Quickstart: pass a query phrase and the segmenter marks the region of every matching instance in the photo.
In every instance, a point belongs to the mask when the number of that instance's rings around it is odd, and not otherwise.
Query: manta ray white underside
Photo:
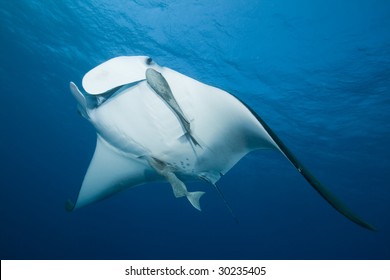
[[[124,56],[111,59],[97,66],[85,75],[82,82],[85,93],[81,92],[74,83],[70,82],[70,90],[78,102],[80,113],[96,128],[97,134],[96,150],[82,184],[76,203],[68,203],[68,210],[73,210],[103,199],[128,188],[154,181],[167,181],[171,184],[175,197],[185,196],[196,209],[200,210],[199,200],[204,192],[188,192],[184,182],[188,180],[199,179],[205,180],[215,185],[221,176],[225,174],[246,154],[256,149],[273,149],[282,153],[318,192],[338,211],[354,222],[368,229],[375,229],[355,215],[324,187],[295,157],[257,114],[241,101],[225,91],[199,82],[168,68],[159,66],[146,56]],[[176,104],[183,116],[178,117],[169,105],[172,100],[154,87],[153,77],[146,80],[147,69],[154,69],[153,73],[161,76],[163,87],[168,87]],[[186,130],[183,125],[183,118],[189,123]],[[193,138],[197,141],[195,146]]]

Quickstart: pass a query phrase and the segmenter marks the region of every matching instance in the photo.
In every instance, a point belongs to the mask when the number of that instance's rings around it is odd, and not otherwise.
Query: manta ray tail
[[[200,198],[206,193],[202,191],[196,191],[194,192],[188,192],[186,195],[187,198],[194,208],[195,208],[200,211],[201,211],[200,202]]]
[[[220,197],[223,201],[226,207],[229,211],[232,217],[236,223],[239,223],[237,216],[235,215],[230,205],[227,201],[224,195],[221,190],[216,184],[211,184],[214,186]]]
[[[216,185],[214,181],[213,181],[209,178],[206,176],[199,175],[199,179],[203,180],[212,185],[213,185],[218,194],[224,203],[226,207],[230,213],[232,217],[236,223],[239,223],[239,221],[237,217],[234,213],[230,205],[226,199],[223,193],[220,188]]]

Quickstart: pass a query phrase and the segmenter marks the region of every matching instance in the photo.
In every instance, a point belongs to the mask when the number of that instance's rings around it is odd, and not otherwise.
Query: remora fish
[[[175,114],[179,120],[186,134],[191,140],[194,144],[200,146],[197,140],[193,136],[191,131],[190,122],[185,116],[185,115],[178,104],[166,80],[161,73],[151,68],[148,68],[145,73],[147,82],[150,86],[166,103],[172,110]]]

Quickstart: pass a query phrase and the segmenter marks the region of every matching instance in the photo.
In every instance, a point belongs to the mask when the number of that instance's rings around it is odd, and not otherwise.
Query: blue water
[[[248,1],[209,1],[41,0],[0,0],[0,164],[0,259],[390,259],[390,48],[390,2],[386,0]],[[91,125],[78,115],[75,101],[69,90],[69,80],[79,84],[87,71],[106,60],[119,55],[149,55],[159,64],[176,70],[203,82],[225,89],[242,99],[260,115],[304,164],[326,185],[357,213],[380,230],[374,233],[353,224],[329,206],[279,153],[270,151],[253,153],[243,159],[218,183],[239,220],[238,224],[234,222],[215,190],[203,182],[190,183],[188,188],[207,191],[202,200],[202,212],[195,211],[185,199],[175,199],[168,184],[151,184],[129,190],[109,199],[71,213],[64,212],[64,202],[69,198],[75,199],[94,150],[96,133]]]

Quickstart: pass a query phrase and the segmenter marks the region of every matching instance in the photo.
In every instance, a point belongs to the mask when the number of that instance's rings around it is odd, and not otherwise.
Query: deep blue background
[[[0,225],[0,258],[5,259],[307,259],[390,259],[390,2],[386,0],[250,1],[140,1],[0,0]],[[224,89],[238,96],[262,116],[297,156],[326,185],[360,215],[379,228],[379,232],[373,233],[356,226],[331,208],[279,153],[270,151],[254,153],[246,157],[218,183],[239,219],[239,224],[235,223],[214,190],[208,185],[200,182],[188,185],[190,189],[202,189],[208,192],[202,199],[203,212],[195,211],[185,199],[174,199],[169,184],[152,184],[132,189],[110,199],[72,213],[63,211],[66,198],[75,198],[94,150],[95,133],[91,125],[77,114],[75,101],[69,91],[69,80],[79,84],[83,75],[99,63],[118,55],[150,55],[161,65],[172,68],[201,81]]]

